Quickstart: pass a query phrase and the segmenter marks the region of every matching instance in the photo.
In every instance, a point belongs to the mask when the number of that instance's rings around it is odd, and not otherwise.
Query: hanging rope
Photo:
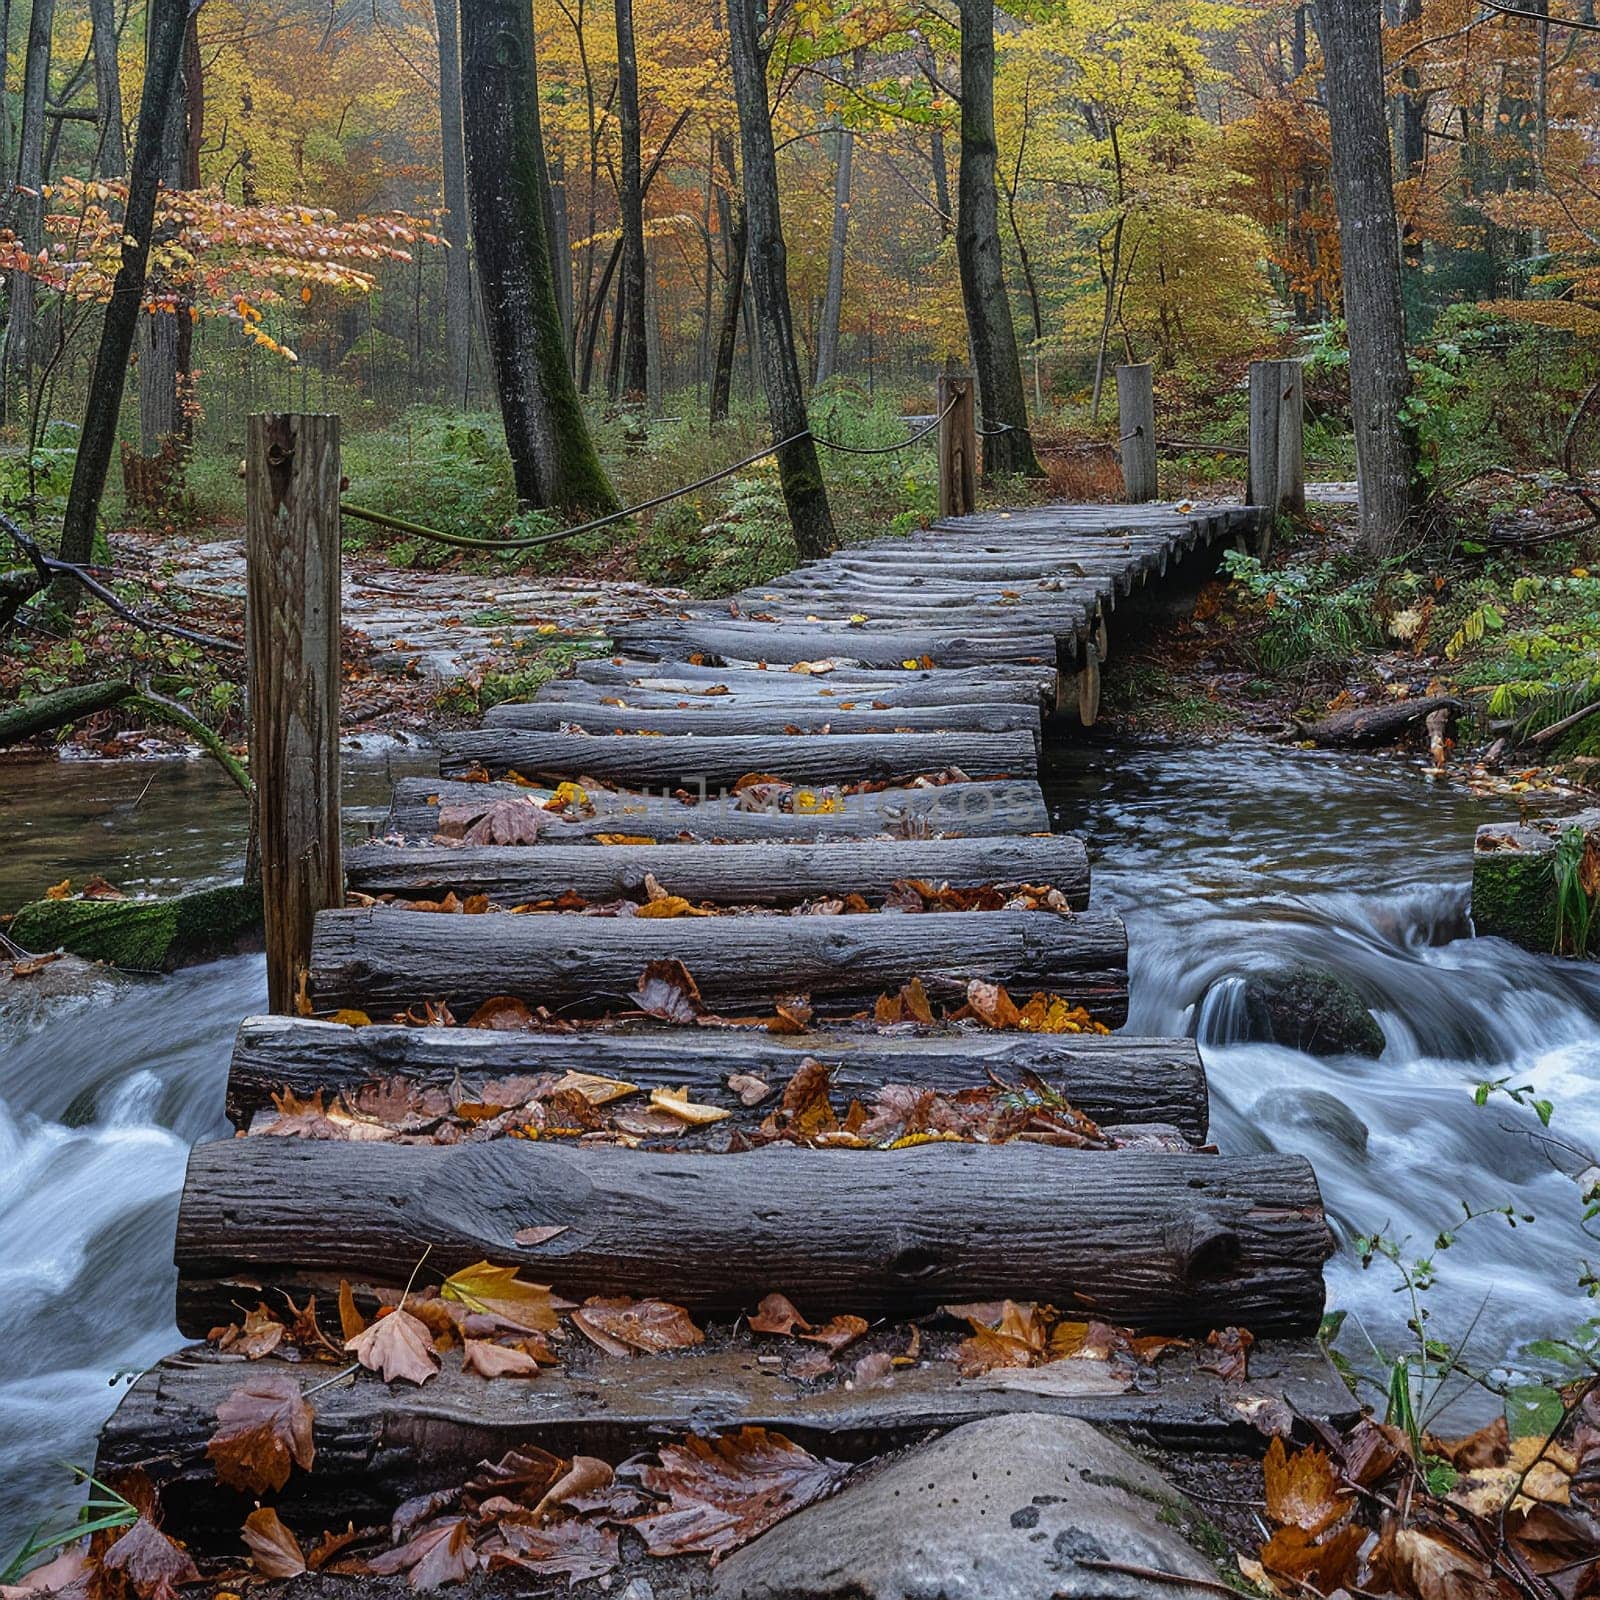
[[[517,537],[478,537],[448,533],[341,499],[340,508],[344,515],[454,548],[473,550],[513,551],[551,544],[604,528],[697,491],[733,475],[806,439],[837,453],[868,456],[892,454],[921,441],[947,418],[956,403],[953,398],[935,419],[903,440],[883,447],[859,447],[823,437],[807,428],[727,467],[680,488],[579,525],[547,533]]]

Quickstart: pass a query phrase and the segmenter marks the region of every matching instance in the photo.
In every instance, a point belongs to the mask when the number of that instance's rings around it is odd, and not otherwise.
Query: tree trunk
[[[841,126],[837,131],[838,148],[827,283],[818,333],[815,385],[820,387],[832,376],[836,365],[843,295],[847,237],[851,200],[851,182],[854,134],[850,128]]]
[[[774,442],[783,444],[777,455],[781,483],[798,553],[806,561],[825,555],[837,543],[832,516],[809,423],[795,347],[766,77],[766,56],[760,42],[755,0],[730,0],[729,33],[742,148],[751,286],[759,326],[759,352]]]
[[[948,169],[943,128],[936,124],[931,128],[930,145],[930,158],[932,167],[935,203],[939,214],[940,231],[943,238],[949,239],[954,231],[954,219],[949,188]]]
[[[846,1032],[782,1036],[753,1031],[740,1035],[738,1069],[783,1086],[808,1055],[834,1067],[833,1088],[844,1099],[889,1084],[912,1084],[949,1090],[984,1085],[991,1070],[1007,1082],[1034,1071],[1097,1123],[1159,1123],[1173,1126],[1196,1144],[1205,1142],[1208,1128],[1208,1084],[1193,1040],[985,1031],[906,1036]],[[485,1030],[372,1026],[353,1030],[340,1023],[262,1016],[245,1019],[236,1036],[227,1088],[227,1114],[241,1130],[286,1087],[307,1098],[319,1088],[347,1094],[369,1082],[404,1076],[419,1087],[449,1088],[458,1078],[468,1098],[481,1100],[484,1082],[527,1070],[530,1036]],[[738,1102],[726,1085],[731,1069],[724,1041],[707,1029],[548,1032],[537,1036],[540,1069],[560,1073],[571,1069],[646,1085],[688,1086],[693,1098],[731,1106]]]
[[[948,1302],[1012,1298],[1091,1308],[1092,1316],[1140,1330],[1197,1334],[1234,1322],[1260,1333],[1315,1333],[1324,1305],[1322,1266],[1332,1246],[1311,1164],[1299,1155],[1228,1156],[935,1143],[898,1151],[823,1150],[776,1146],[740,1154],[663,1153],[510,1139],[428,1148],[256,1136],[200,1144],[191,1156],[177,1230],[180,1329],[195,1338],[237,1314],[238,1276],[288,1289],[340,1279],[400,1289],[426,1246],[430,1270],[440,1277],[486,1258],[525,1269],[569,1298],[663,1293],[699,1317],[745,1312],[765,1292],[783,1293],[801,1306],[873,1317],[927,1313]],[[567,1230],[547,1248],[512,1244],[516,1231],[541,1224]]]
[[[24,247],[36,254],[42,248],[44,207],[41,191],[44,180],[45,119],[49,85],[55,0],[33,0],[27,37],[16,180],[18,191],[13,201],[16,231]],[[9,288],[9,313],[4,350],[7,388],[14,379],[26,390],[32,368],[36,295],[34,281],[28,274],[12,273]]]
[[[1402,415],[1410,391],[1401,285],[1400,251],[1385,103],[1380,11],[1367,0],[1321,0],[1318,10],[1324,49],[1324,75],[1330,127],[1332,177],[1339,216],[1362,541],[1372,554],[1388,554],[1404,539],[1414,506],[1416,447],[1414,428]]]
[[[88,0],[99,126],[94,171],[103,178],[120,178],[126,175],[126,156],[118,47],[119,43],[115,0]]]
[[[619,504],[598,460],[572,379],[553,276],[547,220],[548,187],[537,99],[537,72],[531,9],[515,0],[476,0],[462,9],[463,111],[474,254],[482,285],[497,387],[518,496],[525,504],[581,515],[613,511]]]
[[[1029,435],[1022,376],[1012,314],[1005,281],[999,231],[993,98],[994,60],[994,0],[961,0],[961,133],[957,233],[957,253],[982,415],[984,475],[1011,474],[1042,476]]]
[[[448,405],[464,407],[469,380],[473,308],[466,171],[462,121],[462,95],[458,0],[434,0],[439,53],[443,196],[446,213],[441,227],[447,246],[445,269],[445,332]]]
[[[747,258],[747,228],[743,199],[739,188],[731,138],[721,134],[718,142],[719,154],[729,184],[718,195],[726,247],[723,297],[710,390],[709,421],[714,426],[727,420],[731,399],[731,387],[742,311]]]
[[[113,452],[126,374],[140,317],[159,186],[165,133],[174,99],[178,94],[191,0],[150,0],[145,70],[131,171],[120,260],[102,325],[64,522],[60,554],[64,560],[84,565],[92,559],[98,513]],[[76,586],[68,580],[55,587],[64,605],[74,605]]]
[[[614,0],[616,38],[618,57],[617,104],[621,154],[619,197],[623,250],[620,319],[623,341],[619,392],[628,399],[643,401],[647,393],[649,356],[646,321],[646,261],[641,186],[640,111],[632,0]]]

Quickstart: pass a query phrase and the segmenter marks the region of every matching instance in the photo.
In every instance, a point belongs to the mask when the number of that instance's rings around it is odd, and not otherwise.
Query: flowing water
[[[1215,1137],[1226,1151],[1299,1150],[1313,1158],[1340,1237],[1382,1227],[1424,1249],[1462,1210],[1512,1202],[1538,1219],[1513,1231],[1498,1217],[1471,1223],[1440,1262],[1435,1331],[1453,1337],[1477,1319],[1470,1354],[1489,1366],[1523,1338],[1567,1327],[1584,1309],[1575,1281],[1585,1250],[1572,1171],[1590,1160],[1550,1142],[1531,1113],[1501,1101],[1475,1108],[1472,1086],[1507,1074],[1557,1103],[1551,1133],[1583,1150],[1600,1138],[1600,967],[1567,964],[1465,936],[1472,828],[1506,815],[1506,802],[1480,801],[1393,764],[1237,743],[1197,750],[1154,745],[1077,746],[1055,752],[1049,786],[1056,823],[1090,837],[1097,902],[1123,911],[1130,925],[1135,1033],[1198,1033],[1211,1080]],[[60,1461],[90,1462],[95,1430],[136,1370],[173,1346],[171,1241],[188,1145],[226,1131],[221,1103],[234,1027],[264,1000],[261,958],[242,956],[160,979],[110,980],[92,995],[0,1015],[0,1524],[0,1558],[42,1517],[73,1499]],[[63,877],[99,872],[129,890],[168,890],[226,881],[240,869],[244,816],[236,794],[207,764],[163,762],[0,768],[0,907],[15,904]],[[1373,1004],[1388,1042],[1382,1060],[1317,1059],[1277,1046],[1239,1043],[1242,974],[1299,959],[1347,976]],[[1329,1264],[1329,1296],[1387,1349],[1403,1344],[1405,1306],[1381,1267],[1363,1274],[1347,1249]],[[399,761],[347,761],[347,816],[355,831],[382,806]],[[1362,1336],[1352,1327],[1343,1343],[1359,1359]]]
[[[1600,1254],[1583,1232],[1576,1174],[1593,1163],[1600,1129],[1600,964],[1565,962],[1471,935],[1467,916],[1472,834],[1479,822],[1507,819],[1509,801],[1475,798],[1401,764],[1237,742],[1207,748],[1079,746],[1057,752],[1049,786],[1055,826],[1081,830],[1090,842],[1095,899],[1124,913],[1129,929],[1132,990],[1130,1033],[1197,1035],[1211,1086],[1213,1136],[1226,1152],[1299,1151],[1312,1158],[1342,1250],[1328,1265],[1328,1303],[1351,1314],[1339,1347],[1364,1368],[1416,1344],[1404,1327],[1409,1305],[1385,1263],[1362,1270],[1349,1241],[1374,1229],[1410,1241],[1409,1258],[1430,1253],[1441,1229],[1455,1230],[1458,1241],[1437,1255],[1429,1332],[1464,1347],[1469,1365],[1490,1369],[1522,1340],[1565,1332],[1594,1309],[1577,1284],[1587,1256]],[[1382,1057],[1318,1059],[1280,1045],[1243,1042],[1242,976],[1304,962],[1350,981],[1373,1010],[1386,1038]],[[1555,1103],[1551,1126],[1500,1096],[1475,1106],[1474,1086],[1503,1077]],[[1480,1210],[1515,1205],[1519,1223],[1492,1214],[1464,1224],[1464,1205]]]
[[[190,1144],[227,1132],[222,1102],[231,1044],[239,1019],[265,1003],[265,968],[261,956],[243,956],[188,969],[166,978],[106,978],[89,993],[0,1011],[0,1568],[36,1521],[76,1501],[63,1462],[92,1465],[95,1433],[133,1375],[180,1342],[172,1317],[172,1247],[178,1199]],[[61,879],[100,873],[128,892],[166,892],[236,881],[242,867],[246,817],[241,797],[209,762],[131,762],[0,766],[0,907],[9,909]],[[345,760],[346,821],[356,838],[383,812],[394,775],[419,769],[416,755]]]

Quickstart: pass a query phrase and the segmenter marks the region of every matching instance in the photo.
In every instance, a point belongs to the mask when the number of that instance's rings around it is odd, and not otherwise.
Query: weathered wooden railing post
[[[938,379],[936,410],[941,418],[938,434],[939,462],[939,514],[941,518],[971,514],[976,509],[977,449],[976,411],[974,398],[975,386],[970,376],[943,374]]]
[[[1297,360],[1252,361],[1250,368],[1248,504],[1265,508],[1266,514],[1257,538],[1255,553],[1264,558],[1269,552],[1275,519],[1280,514],[1300,515],[1305,507],[1303,440],[1303,364]]]
[[[246,462],[247,519],[246,536],[251,768],[257,791],[270,1010],[291,1014],[309,958],[315,912],[342,904],[339,735],[340,664],[340,441],[337,415],[269,414],[249,417]]]
[[[1158,497],[1158,486],[1152,366],[1148,362],[1116,367],[1119,416],[1120,453],[1125,489],[1125,500],[1130,503],[1150,502]]]

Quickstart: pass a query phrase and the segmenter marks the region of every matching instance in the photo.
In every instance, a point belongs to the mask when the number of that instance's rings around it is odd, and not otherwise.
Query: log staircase
[[[517,1444],[615,1458],[666,1436],[762,1422],[830,1455],[859,1458],[965,1420],[1011,1408],[1072,1414],[1174,1445],[1219,1451],[1246,1447],[1263,1404],[1318,1418],[1348,1415],[1353,1405],[1316,1343],[1329,1238],[1314,1174],[1300,1156],[1220,1154],[1208,1147],[1206,1079],[1193,1041],[875,1021],[875,1000],[919,979],[936,1011],[956,1009],[973,981],[1061,996],[1112,1029],[1127,1018],[1126,938],[1119,918],[1089,908],[1089,868],[1081,841],[1052,834],[1037,774],[1042,717],[1066,702],[1091,717],[1114,605],[1199,564],[1253,524],[1249,509],[1058,507],[954,522],[843,554],[669,623],[625,628],[618,653],[446,740],[439,779],[399,783],[387,836],[353,852],[347,883],[364,897],[596,904],[664,889],[699,906],[750,908],[741,916],[437,915],[376,902],[320,915],[308,985],[314,1011],[361,1010],[374,1025],[260,1016],[240,1027],[226,1099],[238,1135],[193,1152],[177,1234],[179,1328],[196,1341],[262,1302],[333,1305],[343,1279],[366,1308],[423,1270],[437,1278],[486,1258],[568,1296],[656,1296],[683,1306],[716,1336],[697,1349],[625,1360],[578,1355],[528,1382],[465,1374],[458,1352],[420,1389],[361,1371],[316,1395],[316,1472],[295,1474],[277,1504],[332,1524],[377,1517]],[[795,1378],[738,1320],[774,1291],[816,1318],[926,1319],[954,1301],[1036,1300],[1137,1331],[1190,1336],[1132,1384],[1015,1385],[1004,1371],[965,1381],[941,1358],[904,1364],[888,1386]],[[471,1101],[494,1079],[542,1071],[587,1073],[676,1090],[732,1113],[713,1133],[627,1148],[595,1140],[494,1138],[410,1145],[262,1136],[277,1096],[352,1096],[396,1079]],[[829,1065],[840,1104],[895,1083],[948,1091],[1033,1081],[1055,1090],[1124,1148],[932,1142],[896,1149],[736,1148],[773,1104],[747,1105],[729,1077],[759,1078],[779,1092],[808,1058]],[[205,1453],[220,1402],[241,1379],[240,1361],[202,1345],[171,1358],[136,1382],[102,1436],[101,1472],[141,1465],[162,1489],[171,1533],[232,1548],[246,1503],[218,1483]],[[770,1015],[779,996],[809,996],[802,1033],[640,1020],[636,985],[653,961],[682,961],[711,1013]],[[913,879],[954,888],[1049,886],[1057,907],[901,914],[895,887]],[[533,844],[439,842],[442,808],[500,802],[539,809]],[[504,995],[571,1025],[526,1032],[387,1022],[431,1003],[461,1017]],[[1205,1337],[1230,1325],[1256,1335],[1245,1376],[1212,1370]],[[558,783],[583,785],[593,806],[543,807]],[[755,810],[727,792],[750,773],[769,784]]]

